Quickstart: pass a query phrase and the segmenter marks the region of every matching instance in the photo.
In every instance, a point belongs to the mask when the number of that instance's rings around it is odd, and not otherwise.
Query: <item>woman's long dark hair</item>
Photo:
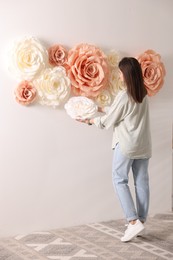
[[[124,57],[119,63],[119,68],[121,71],[123,75],[125,83],[127,87],[127,91],[128,93],[133,99],[136,103],[141,103],[146,95],[147,93],[147,91],[144,85],[143,81],[143,77],[141,67],[137,59],[136,59],[132,57]]]

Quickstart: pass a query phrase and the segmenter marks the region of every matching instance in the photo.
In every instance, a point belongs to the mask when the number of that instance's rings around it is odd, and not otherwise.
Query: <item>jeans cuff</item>
[[[135,216],[129,217],[127,219],[128,222],[136,219],[139,219],[137,215],[133,215]]]

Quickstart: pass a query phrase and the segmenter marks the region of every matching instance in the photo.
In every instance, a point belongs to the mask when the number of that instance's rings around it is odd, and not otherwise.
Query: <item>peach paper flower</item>
[[[49,59],[49,63],[54,66],[62,66],[66,67],[67,65],[67,52],[65,48],[63,46],[59,45],[55,45],[51,46],[48,50]]]
[[[154,95],[160,90],[163,85],[164,81],[164,77],[166,73],[165,70],[164,65],[161,61],[161,58],[159,54],[152,50],[147,50],[142,54],[137,57],[138,60],[141,65],[142,71],[143,72],[144,84],[147,90],[149,96],[153,96]]]
[[[71,81],[72,89],[75,94],[92,98],[96,97],[101,91],[103,89],[106,87],[108,78],[108,66],[107,59],[103,52],[98,48],[92,45],[86,44],[80,44],[70,50],[68,54],[68,63],[69,67],[68,71],[68,75]]]
[[[15,93],[15,98],[18,103],[22,105],[28,105],[32,103],[36,98],[37,91],[36,90],[32,83],[28,81],[22,81],[17,87],[15,90],[14,95]]]

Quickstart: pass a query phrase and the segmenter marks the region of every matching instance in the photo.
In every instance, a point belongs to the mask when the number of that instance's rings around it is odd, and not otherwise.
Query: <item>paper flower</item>
[[[97,111],[97,105],[90,99],[86,97],[78,96],[80,97],[74,97],[70,98],[66,104],[65,103],[65,108],[68,115],[72,117],[74,119],[88,119],[95,115]]]
[[[104,90],[96,97],[96,101],[99,107],[103,107],[108,106],[110,105],[112,100],[111,101],[111,96],[108,90]]]
[[[112,69],[118,68],[119,59],[119,55],[116,51],[115,53],[115,50],[111,50],[108,54],[107,56],[107,60],[109,65],[111,68]]]
[[[68,97],[69,97],[70,91],[70,81],[68,77],[66,76],[66,72],[64,68],[60,66],[52,69],[50,68],[46,69],[38,79],[34,81],[34,83],[37,89],[38,93],[38,100],[40,104],[50,106],[56,107],[60,105],[61,103],[65,102]]]
[[[18,103],[22,105],[28,105],[32,103],[36,98],[37,91],[36,90],[32,83],[33,82],[23,81],[17,86],[17,87],[14,92],[15,98]]]
[[[164,81],[164,77],[166,73],[165,70],[163,63],[161,61],[161,56],[154,51],[152,50],[147,50],[142,54],[137,57],[138,60],[141,65],[144,80],[144,84],[147,90],[149,96],[153,96],[154,95],[160,90],[163,85]]]
[[[9,69],[21,82],[16,88],[14,92],[16,101],[20,104],[27,105],[37,100],[40,104],[50,106],[56,107],[66,102],[65,108],[70,116],[74,118],[91,118],[96,112],[98,106],[104,108],[111,105],[112,101],[119,91],[126,88],[125,84],[120,80],[118,70],[119,59],[120,54],[112,49],[107,55],[98,47],[90,44],[84,43],[77,45],[68,51],[61,45],[57,44],[52,45],[48,50],[41,44],[39,40],[33,37],[25,37],[15,42],[10,53],[10,60]],[[165,70],[164,65],[161,60],[161,56],[153,50],[148,50],[137,57],[142,69],[145,87],[149,96],[155,95],[161,88],[164,82]],[[68,103],[67,101],[70,96],[71,88],[75,97],[71,98]]]
[[[9,66],[9,68],[16,77],[21,79],[30,80],[34,79],[37,76],[43,71],[47,62],[47,53],[46,49],[42,46],[38,40],[32,37],[27,37],[23,39],[22,40],[15,43],[14,46],[11,51],[11,63]]]
[[[109,84],[109,88],[108,88],[110,92],[113,96],[116,96],[119,91],[123,89],[125,89],[125,87],[124,82],[121,81],[119,77],[118,69],[115,69],[111,71],[109,75],[109,81],[108,79]]]
[[[108,84],[108,88],[106,88],[110,91],[111,95],[116,96],[118,92],[119,91],[124,88],[123,82],[119,79],[118,67],[119,61],[119,54],[114,50],[112,50],[108,53],[107,58],[110,72],[109,73]]]
[[[96,97],[107,84],[108,72],[108,66],[107,62],[106,57],[102,51],[98,48],[92,45],[86,44],[80,44],[70,50],[68,54],[68,64],[69,66],[68,75],[71,81],[72,87],[75,94],[92,98]]]
[[[66,67],[67,65],[67,52],[65,48],[63,46],[59,45],[55,45],[51,46],[48,50],[49,59],[49,63],[53,66],[62,66]]]

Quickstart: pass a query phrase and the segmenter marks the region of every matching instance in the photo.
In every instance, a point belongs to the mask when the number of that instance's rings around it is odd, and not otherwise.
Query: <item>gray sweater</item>
[[[122,90],[116,97],[110,108],[106,112],[104,116],[94,118],[94,123],[97,127],[102,128],[109,129],[107,128],[113,127],[113,133],[112,148],[114,149],[117,143],[119,143],[120,148],[123,154],[129,158],[134,159],[151,158],[151,137],[150,130],[149,113],[148,100],[147,96],[143,99],[142,103],[137,103],[132,100],[127,94],[126,90]]]

